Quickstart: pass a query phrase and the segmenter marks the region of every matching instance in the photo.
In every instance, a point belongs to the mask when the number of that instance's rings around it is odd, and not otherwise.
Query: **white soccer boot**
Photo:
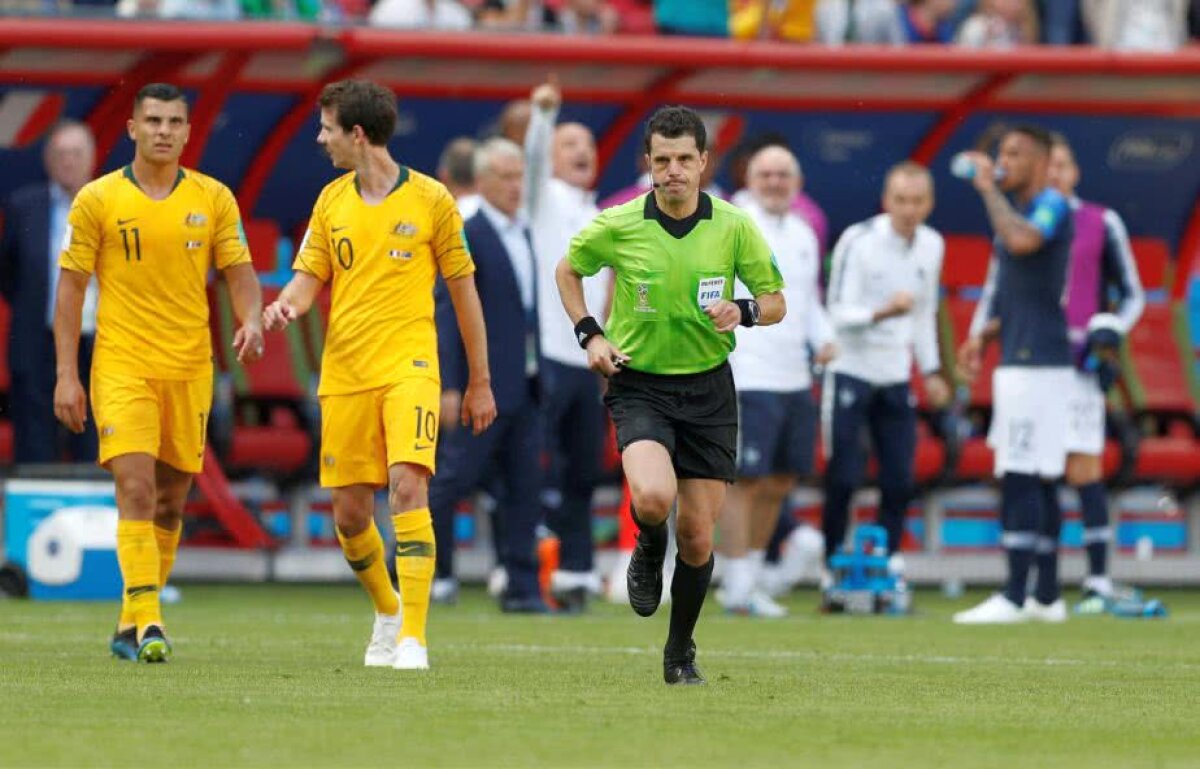
[[[399,643],[396,649],[393,667],[398,670],[424,670],[429,669],[428,655],[427,648],[419,643],[415,637],[405,637]]]
[[[1062,623],[1067,621],[1067,613],[1065,601],[1061,597],[1049,605],[1040,603],[1034,596],[1028,596],[1024,604],[1023,610],[1029,620],[1050,623]]]
[[[1027,621],[1028,617],[1021,607],[1016,606],[1001,593],[997,593],[975,607],[971,609],[956,613],[953,618],[955,624],[1017,624]]]
[[[371,638],[366,650],[364,664],[368,667],[387,667],[392,666],[395,660],[397,645],[397,639],[402,623],[402,614],[399,612],[394,615],[376,613]]]

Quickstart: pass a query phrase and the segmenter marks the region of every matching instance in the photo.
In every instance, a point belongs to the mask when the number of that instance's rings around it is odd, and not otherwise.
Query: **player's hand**
[[[446,433],[454,431],[457,427],[462,414],[463,399],[461,391],[454,389],[447,389],[442,392],[440,402],[440,429]]]
[[[968,152],[967,155],[975,165],[975,173],[971,180],[972,184],[978,192],[985,193],[994,190],[996,185],[995,164],[991,157],[981,152]]]
[[[236,353],[238,362],[245,365],[257,362],[262,358],[265,347],[262,328],[256,323],[248,323],[241,326],[234,336],[232,346]]]
[[[87,420],[87,401],[84,389],[79,378],[75,376],[59,377],[54,392],[54,412],[56,417],[67,429],[76,434],[82,433]]]
[[[706,307],[704,311],[712,320],[717,331],[724,333],[734,331],[741,322],[742,315],[741,308],[733,302],[728,300],[720,300]]]
[[[472,428],[473,434],[479,435],[493,423],[497,414],[497,410],[493,393],[489,384],[482,384],[469,382],[462,400],[461,411],[461,424]]]
[[[610,377],[619,372],[621,368],[629,362],[630,358],[622,353],[603,336],[598,334],[589,339],[587,345],[588,365],[590,369],[606,377]]]
[[[957,354],[958,373],[968,382],[973,382],[980,372],[982,365],[983,340],[977,336],[971,336],[960,347]]]
[[[926,399],[931,407],[936,410],[940,410],[946,407],[951,399],[951,388],[945,378],[940,373],[934,373],[927,376],[924,381]]]
[[[535,108],[544,111],[551,111],[559,108],[562,101],[561,93],[556,76],[550,75],[546,82],[536,87],[531,94],[530,101]]]
[[[895,317],[901,316],[910,312],[915,302],[913,295],[906,291],[899,291],[892,296],[887,303],[880,310],[876,311],[874,319],[877,322]]]
[[[275,331],[284,329],[287,325],[296,319],[298,315],[293,307],[281,298],[267,306],[263,312],[263,327],[268,331]]]
[[[827,342],[819,349],[813,359],[815,364],[822,366],[827,365],[837,357],[838,351],[836,345],[831,342]]]

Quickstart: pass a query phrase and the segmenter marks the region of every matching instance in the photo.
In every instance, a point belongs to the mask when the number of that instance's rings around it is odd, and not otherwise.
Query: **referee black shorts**
[[[610,378],[605,400],[616,428],[618,447],[620,451],[636,441],[649,440],[663,445],[671,455],[677,479],[719,479],[733,484],[737,477],[738,403],[732,372],[727,362],[709,371],[683,375],[658,375],[626,369]]]

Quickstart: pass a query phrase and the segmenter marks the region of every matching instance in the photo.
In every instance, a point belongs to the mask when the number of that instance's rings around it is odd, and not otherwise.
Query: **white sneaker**
[[[751,595],[748,604],[748,608],[750,616],[773,619],[786,617],[789,613],[787,608],[775,601],[763,591],[754,591]]]
[[[364,664],[368,667],[387,667],[392,666],[395,660],[397,645],[397,639],[401,626],[402,614],[388,615],[376,613],[371,639],[366,650]]]
[[[1065,601],[1061,598],[1048,605],[1042,604],[1032,596],[1028,596],[1024,604],[1023,610],[1029,620],[1051,623],[1062,623],[1067,621],[1067,613]]]
[[[1014,604],[1002,594],[998,593],[971,609],[956,613],[953,618],[953,622],[957,624],[1015,624],[1027,621],[1028,615],[1019,607]]]
[[[406,637],[401,640],[396,648],[393,668],[399,670],[424,670],[429,668],[427,648],[419,643],[416,638]]]
[[[451,605],[455,604],[457,600],[459,587],[457,579],[453,578],[440,578],[433,581],[431,588],[431,602],[436,604]]]
[[[506,569],[502,566],[497,566],[490,572],[487,584],[487,591],[489,596],[493,598],[499,598],[506,591],[508,580]]]

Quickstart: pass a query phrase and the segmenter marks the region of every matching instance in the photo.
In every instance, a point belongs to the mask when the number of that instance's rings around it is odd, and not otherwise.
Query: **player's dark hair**
[[[1021,124],[1008,129],[1007,134],[1021,134],[1031,139],[1048,154],[1053,147],[1053,136],[1051,132],[1039,126],[1028,124]]]
[[[706,130],[700,117],[694,110],[681,106],[669,106],[658,109],[647,122],[644,134],[644,147],[646,155],[650,153],[651,137],[656,134],[669,139],[689,135],[694,138],[698,151],[702,153],[706,148]]]
[[[1060,146],[1065,148],[1070,151],[1074,151],[1067,137],[1061,132],[1054,131],[1050,133],[1052,147]]]
[[[187,99],[183,91],[175,85],[167,83],[149,83],[140,88],[134,97],[133,106],[135,113],[146,99],[152,99],[165,102],[181,101],[187,111],[188,107]]]
[[[338,125],[348,133],[356,125],[361,127],[370,144],[374,146],[385,146],[394,133],[398,114],[395,96],[390,90],[378,84],[362,80],[344,80],[325,85],[318,99],[318,104],[323,109],[333,109],[336,113]]]

